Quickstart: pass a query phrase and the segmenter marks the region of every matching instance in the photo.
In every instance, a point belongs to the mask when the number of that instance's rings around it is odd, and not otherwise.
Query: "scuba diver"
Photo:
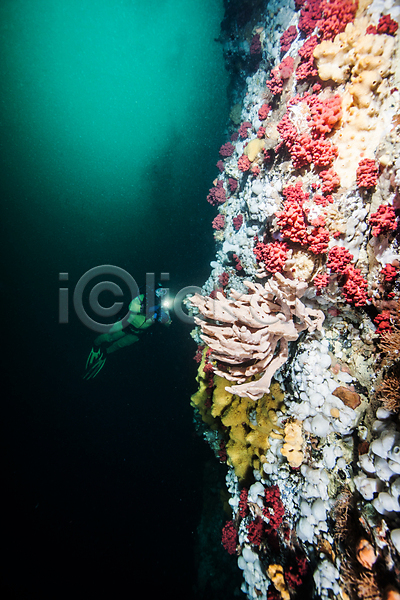
[[[128,324],[124,326],[123,321],[118,321],[112,325],[108,333],[101,334],[96,339],[87,360],[83,379],[89,380],[97,376],[103,367],[106,361],[107,355],[121,348],[131,345],[139,340],[140,336],[152,325],[157,322],[169,326],[172,322],[168,308],[168,303],[165,297],[169,291],[165,288],[160,288],[155,291],[156,299],[156,304],[146,312],[145,301],[145,295],[141,294],[132,300],[129,306],[129,313],[126,320]]]

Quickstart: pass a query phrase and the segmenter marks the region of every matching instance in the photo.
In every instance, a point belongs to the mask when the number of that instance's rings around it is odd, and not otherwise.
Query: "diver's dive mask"
[[[169,309],[170,309],[170,301],[168,297],[168,288],[158,288],[155,292],[156,297],[159,299],[159,308],[156,312],[157,320],[164,324],[171,320]]]

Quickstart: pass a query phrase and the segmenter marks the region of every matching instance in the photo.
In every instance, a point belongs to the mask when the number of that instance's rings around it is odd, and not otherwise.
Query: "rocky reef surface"
[[[226,141],[219,150],[218,174],[206,199],[217,211],[212,223],[217,252],[201,294],[194,297],[191,304],[197,325],[192,335],[197,344],[198,390],[191,398],[197,426],[220,462],[226,465],[227,519],[220,536],[225,550],[236,558],[242,577],[241,591],[250,599],[326,598],[394,600],[400,598],[400,337],[398,213],[400,208],[400,121],[399,4],[390,0],[300,0],[241,4],[241,11],[228,1],[220,39],[234,82],[231,89],[232,107]]]

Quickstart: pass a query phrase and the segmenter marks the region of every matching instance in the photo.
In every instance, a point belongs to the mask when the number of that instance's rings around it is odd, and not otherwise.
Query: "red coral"
[[[237,231],[239,230],[243,223],[243,216],[242,214],[238,214],[237,216],[232,219],[234,229]]]
[[[247,527],[248,533],[248,537],[249,541],[252,545],[259,546],[262,540],[264,532],[264,524],[262,519],[258,516],[252,521],[251,521]]]
[[[334,191],[340,184],[340,179],[337,173],[336,173],[332,167],[331,169],[322,171],[319,174],[320,178],[323,180],[322,193],[330,193]]]
[[[262,48],[260,38],[260,33],[259,35],[258,33],[253,36],[250,47],[250,54],[252,55],[256,55],[261,54],[262,50]]]
[[[283,88],[284,81],[288,79],[292,75],[294,67],[294,60],[291,56],[287,56],[277,67],[271,71],[271,79],[267,80],[266,84],[269,89],[273,95],[277,95],[281,93]]]
[[[397,267],[389,263],[382,269],[380,273],[386,283],[392,283],[397,276],[399,272],[399,267]]]
[[[315,66],[313,52],[315,48],[318,44],[318,37],[315,35],[307,39],[303,45],[299,50],[299,55],[301,58],[300,64],[296,70],[296,77],[298,81],[301,81],[312,77],[316,77],[318,74],[317,68]]]
[[[222,530],[222,544],[229,554],[236,554],[236,549],[238,541],[238,535],[232,520],[229,520],[226,524]]]
[[[213,379],[214,370],[212,364],[210,363],[206,363],[204,366],[203,371],[206,376],[206,377],[208,380]],[[212,387],[212,385],[210,385],[210,381],[209,380],[208,387]]]
[[[231,142],[228,142],[221,146],[219,153],[221,156],[226,157],[232,156],[233,153],[235,148]]]
[[[325,227],[326,223],[325,219],[322,215],[318,215],[316,218],[311,221],[311,225],[312,225],[315,227]]]
[[[219,283],[223,288],[227,286],[229,281],[229,273],[227,272],[223,272],[223,273],[219,275],[218,279]]]
[[[195,356],[192,358],[196,361],[195,362],[199,364],[201,362],[203,355],[203,351],[205,347],[204,345],[198,345],[197,348]]]
[[[300,30],[308,37],[314,30],[317,25],[319,19],[321,15],[320,0],[308,0],[302,3],[302,7],[298,26]]]
[[[283,210],[276,213],[278,224],[282,237],[290,239],[292,242],[306,245],[308,241],[306,221],[305,220],[305,216],[301,206],[295,202],[285,201],[283,206]]]
[[[287,112],[277,126],[278,132],[280,133],[281,141],[276,148],[277,152],[284,144],[288,150],[292,159],[294,168],[298,169],[308,165],[312,162],[318,167],[327,167],[331,165],[338,154],[338,149],[328,140],[323,139],[325,135],[331,131],[341,117],[341,98],[338,96],[322,101],[314,95],[306,97],[306,101],[310,108],[310,119],[314,140],[307,134],[298,135],[297,131],[290,119]],[[331,173],[327,175],[329,181]]]
[[[353,256],[346,248],[338,246],[334,246],[330,249],[326,266],[333,272],[343,274],[346,272],[347,266],[352,262]]]
[[[258,117],[260,121],[264,121],[268,117],[269,113],[271,110],[271,108],[269,104],[263,104],[260,108],[258,112]]]
[[[238,185],[238,181],[236,179],[232,178],[228,178],[228,183],[231,193],[234,193],[236,190]]]
[[[317,76],[319,74],[314,62],[314,58],[300,63],[296,70],[296,79],[299,81],[303,81]]]
[[[258,130],[257,133],[257,138],[261,139],[265,136],[266,130],[262,125]]]
[[[287,112],[283,117],[281,121],[277,125],[277,129],[280,135],[282,142],[276,147],[276,151],[278,151],[282,145],[286,145],[287,148],[289,148],[294,144],[297,139],[298,134],[296,129],[289,117]]]
[[[312,159],[315,166],[320,167],[324,167],[331,166],[334,160],[338,155],[338,148],[332,144],[329,140],[318,139],[313,141],[312,148]]]
[[[280,593],[274,587],[270,586],[268,589],[267,594],[267,600],[281,600],[282,597]]]
[[[281,52],[285,53],[289,50],[292,43],[296,38],[298,34],[296,27],[292,25],[283,33],[280,39]]]
[[[385,310],[378,314],[373,321],[377,328],[377,333],[390,332],[392,329],[391,323],[390,312],[389,310]]]
[[[215,186],[209,190],[209,194],[207,196],[207,200],[211,205],[216,206],[223,204],[226,200],[226,195],[222,180],[219,180]]]
[[[290,185],[283,189],[282,193],[287,201],[293,202],[294,201],[301,205],[309,199],[309,194],[303,191],[301,181],[297,181],[296,185]]]
[[[368,298],[367,291],[368,285],[366,280],[361,275],[361,271],[350,264],[347,267],[345,272],[346,278],[345,284],[343,285],[342,292],[347,302],[357,307],[364,306],[367,302]]]
[[[271,70],[271,77],[270,79],[266,81],[266,84],[271,93],[275,96],[281,93],[283,89],[283,85],[284,81],[283,80],[280,76],[279,70],[280,69],[276,68]]]
[[[329,282],[329,276],[327,273],[325,273],[315,275],[313,280],[313,284],[317,289],[319,291],[323,288],[328,286]]]
[[[262,242],[258,242],[253,250],[254,253],[258,262],[264,263],[266,270],[272,274],[282,271],[286,262],[288,249],[287,244],[278,241],[276,242],[266,244]]]
[[[219,441],[219,446],[218,455],[220,462],[226,463],[227,462],[227,458],[226,445],[223,439]]]
[[[328,230],[323,227],[315,227],[309,235],[308,234],[309,251],[315,254],[321,254],[326,252],[328,248],[329,239],[329,234]]]
[[[264,156],[264,160],[266,163],[272,161],[273,159],[272,153],[268,149],[264,148],[263,151]]]
[[[289,566],[284,574],[286,582],[291,589],[297,589],[303,582],[304,576],[307,572],[308,568],[308,564],[306,556],[296,556],[294,564]]]
[[[288,149],[293,162],[293,166],[295,169],[299,169],[311,163],[313,159],[313,142],[310,136],[304,134],[297,137],[295,141]]]
[[[251,169],[252,174],[256,177],[260,174],[260,169],[259,165],[255,164],[257,165],[252,166]]]
[[[319,30],[322,35],[322,39],[327,40],[331,40],[339,33],[343,32],[347,24],[353,21],[358,7],[358,0],[354,2],[351,0],[324,0],[321,5],[323,16],[317,23]]]
[[[236,254],[232,254],[234,255],[232,257],[235,262],[235,269],[238,271],[242,271],[243,269],[243,265],[242,267],[241,262],[239,258]]]
[[[221,214],[219,214],[213,219],[212,224],[212,228],[219,231],[219,230],[223,230],[225,226],[225,216]]]
[[[280,63],[278,67],[280,72],[281,77],[285,80],[289,78],[292,74],[294,69],[294,61],[293,57],[289,56],[288,56]]]
[[[245,172],[249,170],[251,166],[251,162],[247,156],[243,154],[238,160],[238,169],[243,172]]]
[[[388,233],[397,229],[397,223],[396,218],[395,211],[393,207],[388,205],[379,205],[377,212],[370,215],[369,220],[370,225],[372,225],[372,235],[376,237],[379,235]]]
[[[241,518],[245,518],[248,515],[249,511],[247,503],[248,495],[248,489],[244,487],[241,491],[240,495],[239,504],[239,514]]]
[[[379,34],[385,34],[394,36],[398,29],[398,23],[391,18],[390,15],[385,15],[380,18],[376,31]]]
[[[222,160],[219,160],[216,164],[217,167],[221,173],[224,171],[224,164]]]
[[[301,58],[308,61],[309,60],[314,57],[313,56],[313,52],[316,47],[319,43],[318,38],[318,36],[314,35],[307,39],[301,48],[300,48],[298,53]]]
[[[378,168],[374,160],[366,158],[360,161],[357,168],[356,175],[357,183],[358,187],[362,187],[368,189],[373,187],[376,185],[378,178]]]
[[[331,195],[323,196],[317,194],[313,197],[313,201],[314,201],[316,205],[320,205],[324,207],[328,206],[328,204],[333,202],[333,198]]]
[[[253,125],[249,122],[244,122],[244,124],[243,122],[239,128],[238,133],[238,134],[242,139],[246,139],[248,136],[248,128],[251,128],[252,126]]]
[[[342,101],[342,97],[336,94],[335,96],[321,100],[318,96],[314,95],[307,97],[306,101],[310,109],[311,118],[310,119],[314,138],[322,137],[331,132],[334,127],[340,122],[342,115],[341,105]]]
[[[266,506],[263,510],[263,515],[269,519],[269,524],[274,530],[278,529],[282,522],[285,511],[284,506],[281,499],[280,492],[278,485],[273,485],[265,488],[265,496]]]

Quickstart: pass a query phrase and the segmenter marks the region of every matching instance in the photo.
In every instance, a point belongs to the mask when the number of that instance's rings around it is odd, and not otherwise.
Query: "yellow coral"
[[[265,459],[265,454],[270,445],[268,438],[273,431],[281,432],[281,428],[277,426],[277,419],[276,410],[284,410],[283,395],[278,383],[274,382],[271,386],[270,393],[255,401],[233,395],[231,404],[221,413],[221,423],[229,429],[229,440],[226,449],[230,464],[232,464],[240,481],[245,480],[251,473],[253,469],[260,469]],[[216,400],[219,405],[222,401]],[[222,385],[218,383],[217,388]]]
[[[215,387],[213,392],[212,405],[211,413],[213,417],[220,417],[224,409],[232,403],[233,395],[225,389],[226,385],[226,380],[214,374],[214,385]]]
[[[282,455],[286,457],[291,467],[297,468],[303,463],[304,456],[301,450],[303,442],[302,431],[302,424],[298,421],[293,421],[286,423],[284,430],[284,444],[281,450]]]
[[[270,564],[268,567],[267,573],[277,591],[280,592],[282,600],[290,600],[290,595],[285,582],[284,575],[283,566],[276,564]]]
[[[213,429],[217,428],[216,427],[215,419],[212,416],[210,410],[206,405],[206,402],[208,397],[207,393],[208,385],[207,387],[208,382],[206,376],[204,372],[204,367],[206,363],[206,349],[204,349],[201,363],[200,363],[196,380],[200,384],[197,392],[191,396],[191,405],[198,409],[203,420],[203,421]]]
[[[250,161],[253,162],[257,156],[265,146],[265,142],[263,139],[255,138],[248,143],[244,150],[244,154],[247,155]]]
[[[226,380],[214,374],[213,382],[214,386],[211,407],[207,407],[208,393],[208,382],[204,369],[206,362],[206,348],[203,353],[196,380],[199,384],[199,389],[191,398],[191,404],[198,409],[203,420],[212,429],[220,429],[230,438],[225,446],[229,462],[234,468],[236,474],[240,481],[245,481],[254,469],[260,469],[265,460],[265,454],[270,445],[268,436],[281,436],[282,429],[277,425],[277,410],[285,411],[283,400],[284,394],[277,382],[271,383],[270,392],[256,401],[246,398],[241,398],[226,391]]]
[[[345,84],[342,100],[342,127],[331,136],[332,141],[338,148],[338,156],[333,165],[341,180],[342,185],[349,187],[355,182],[357,164],[361,158],[374,158],[374,152],[380,141],[382,133],[390,123],[391,117],[389,107],[391,85],[388,80],[394,71],[394,61],[395,39],[391,36],[366,34],[366,29],[369,24],[368,18],[360,17],[347,25],[344,32],[337,35],[333,41],[324,41],[315,48],[314,53],[320,78],[325,81],[332,80],[337,84]]]

